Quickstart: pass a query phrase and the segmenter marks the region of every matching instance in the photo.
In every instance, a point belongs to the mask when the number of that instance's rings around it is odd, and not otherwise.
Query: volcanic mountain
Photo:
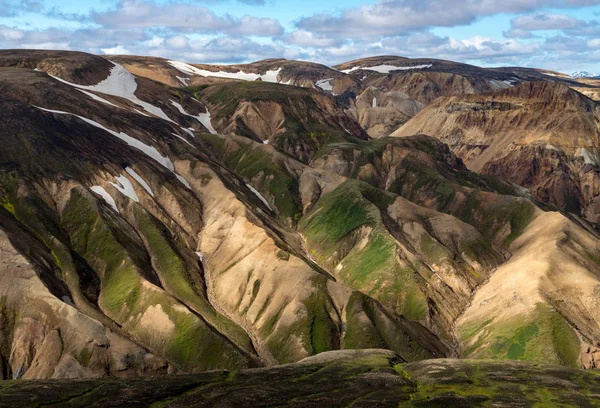
[[[589,368],[600,366],[600,261],[600,238],[589,215],[584,221],[568,207],[504,172],[536,154],[559,162],[567,175],[595,174],[593,134],[598,112],[595,103],[570,88],[571,82],[528,69],[485,69],[436,60],[378,59],[355,61],[332,69],[316,64],[272,59],[239,66],[195,65],[153,58],[122,56],[108,58],[73,52],[10,50],[0,52],[0,308],[0,358],[2,378],[35,379],[118,376],[125,377],[264,367],[296,362],[329,350],[388,349],[385,366],[397,366],[393,379],[411,388],[421,381],[400,373],[429,369],[408,363],[443,357],[514,359]],[[546,181],[557,191],[583,184],[559,184],[560,178],[550,171]],[[386,136],[386,130],[405,120],[396,137]],[[577,129],[579,138],[566,139],[566,129]],[[321,370],[322,360],[312,360],[311,370]],[[508,163],[502,153],[515,148]],[[382,113],[364,114],[371,109],[387,109]],[[432,83],[448,84],[431,92]],[[290,370],[307,375],[293,364]]]

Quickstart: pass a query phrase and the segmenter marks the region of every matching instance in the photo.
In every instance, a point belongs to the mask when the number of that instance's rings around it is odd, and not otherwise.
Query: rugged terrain
[[[84,53],[0,50],[0,260],[0,370],[3,379],[130,377],[257,368],[292,363],[326,351],[376,348],[391,350],[399,364],[444,357],[515,359],[585,368],[600,367],[600,238],[594,227],[595,152],[598,111],[596,103],[572,89],[576,85],[571,79],[526,69],[485,69],[444,61],[382,57],[352,62],[335,68],[274,59],[238,66],[205,66],[145,57],[117,56],[109,59]],[[550,151],[547,164],[522,171],[525,159],[544,149]],[[221,371],[187,379],[196,388],[228,376]],[[505,154],[514,147],[509,162],[490,153]],[[410,378],[393,374],[406,385],[416,387]],[[88,389],[105,383],[79,383]],[[460,125],[460,136],[450,131]]]
[[[438,99],[406,124],[393,133],[396,137],[423,133],[433,135],[448,144],[471,170],[484,174],[496,176],[529,189],[536,198],[595,222],[599,220],[600,210],[598,206],[598,148],[600,140],[600,105],[582,94],[562,84],[551,82],[529,82],[492,94],[465,95]]]

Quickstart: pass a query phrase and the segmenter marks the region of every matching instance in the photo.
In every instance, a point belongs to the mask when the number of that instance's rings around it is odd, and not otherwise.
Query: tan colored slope
[[[9,362],[2,361],[2,373],[10,371],[6,363],[13,367],[12,378],[63,378],[102,377],[108,373],[119,376],[127,376],[166,372],[167,362],[155,356],[76,309],[67,295],[61,301],[52,295],[40,280],[33,267],[12,245],[5,232],[0,231],[0,298],[2,314],[0,321],[3,328],[11,328],[13,335],[12,340],[3,336],[9,332],[4,330],[0,340],[2,348],[9,348]]]
[[[598,161],[597,151],[600,144],[600,106],[585,96],[564,85],[546,82],[528,82],[494,94],[474,95],[438,99],[395,132],[394,136],[402,137],[420,133],[429,134],[448,144],[455,154],[462,159],[471,170],[503,179],[530,189],[533,196],[542,201],[556,205],[561,209],[580,215],[592,222],[600,221],[599,190],[598,175],[594,168]]]
[[[389,75],[374,76],[365,81],[365,85],[387,91],[398,91],[406,93],[412,98],[424,104],[429,104],[439,97],[444,96],[465,95],[486,92],[492,92],[498,89],[487,80],[480,78],[470,78],[456,73],[440,72],[429,72],[427,70],[415,72],[400,72]]]
[[[408,360],[441,355],[447,352],[442,344],[422,327],[413,327],[377,304],[367,311],[356,305],[357,301],[371,303],[367,297],[344,284],[316,271],[307,261],[293,254],[304,252],[302,248],[283,249],[266,231],[277,226],[262,224],[252,212],[264,215],[264,211],[258,208],[250,209],[229,190],[209,167],[198,164],[193,169],[180,161],[177,168],[191,181],[192,187],[203,203],[203,219],[205,224],[198,236],[198,251],[201,255],[209,297],[214,306],[246,330],[249,334],[259,355],[267,365],[295,361],[317,353],[322,345],[315,340],[317,328],[313,328],[314,322],[324,319],[320,324],[331,325],[327,349],[344,348],[356,348],[355,340],[350,341],[350,330],[355,331],[361,327],[365,336],[373,336],[372,331],[381,330],[381,343],[375,343],[365,337],[364,344],[380,344],[395,350]],[[328,181],[323,187],[324,191],[334,188],[337,181],[331,182],[331,175],[321,175],[287,157],[290,166],[303,167],[302,185]],[[410,345],[410,341],[422,341],[421,336],[430,336],[424,349]],[[262,148],[273,149],[269,146],[257,145]]]
[[[449,145],[457,155],[463,159],[469,168],[478,172],[485,163],[506,151],[510,145],[530,145],[536,143],[548,144],[563,149],[573,156],[579,148],[592,145],[599,130],[600,111],[591,100],[563,85],[554,83],[532,82],[522,84],[495,94],[462,96],[439,99],[422,111],[410,121],[393,133],[394,136],[405,136],[422,133],[436,137]]]
[[[600,268],[596,255],[600,249],[597,237],[558,213],[539,211],[532,222],[510,247],[512,254],[511,259],[499,267],[486,283],[477,291],[469,307],[457,322],[457,332],[462,341],[463,356],[482,358],[514,358],[539,360],[541,355],[544,362],[551,363],[592,366],[588,356],[579,355],[580,348],[587,352],[587,344],[598,344],[600,340],[600,313],[598,308],[600,283]]]
[[[406,93],[399,91],[384,92],[374,87],[370,87],[362,92],[353,103],[353,105],[348,111],[366,131],[372,137],[376,137],[389,136],[392,132],[419,112],[426,105],[409,97]]]

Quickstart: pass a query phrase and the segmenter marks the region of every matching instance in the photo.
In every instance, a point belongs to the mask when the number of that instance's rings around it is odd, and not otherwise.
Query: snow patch
[[[123,194],[135,202],[139,202],[139,199],[132,184],[127,177],[121,175],[116,178],[117,183],[108,182]]]
[[[82,90],[94,91],[114,96],[121,97],[128,100],[141,107],[148,112],[169,122],[173,122],[161,109],[147,102],[140,100],[135,94],[137,87],[135,76],[127,71],[122,65],[111,62],[115,65],[111,69],[108,77],[94,86],[87,86],[71,83],[51,75],[50,76],[59,81]]]
[[[101,196],[106,203],[110,206],[118,213],[119,213],[119,211],[113,198],[103,187],[99,186],[93,186],[89,188],[91,189],[90,190],[97,194]]]
[[[330,82],[334,79],[333,78],[329,78],[327,79],[323,79],[316,82],[315,85],[325,91],[329,91],[331,92],[333,88],[333,86]]]
[[[124,170],[135,180],[147,191],[150,196],[154,197],[154,195],[148,183],[136,172],[130,167],[128,167]]]
[[[217,134],[217,132],[213,127],[211,121],[211,115],[207,108],[207,111],[204,113],[200,113],[197,117],[204,127],[208,129],[211,134]]]
[[[107,100],[96,95],[90,92],[86,91],[82,89],[77,89],[81,92],[95,100],[115,107],[119,107],[115,105]]]
[[[234,72],[220,71],[211,71],[203,69],[200,69],[184,62],[170,60],[168,63],[175,68],[184,73],[190,75],[198,75],[206,77],[215,77],[251,81],[255,81],[259,79],[266,82],[278,83],[278,76],[282,68],[266,71],[265,74],[247,73],[243,71]]]
[[[204,258],[203,254],[201,252],[197,251],[195,252],[198,257],[201,263],[202,261],[203,263]]]
[[[35,107],[41,110],[53,113],[72,115],[90,124],[108,132],[118,138],[124,141],[129,145],[138,149],[162,165],[175,174],[179,181],[191,190],[190,184],[186,179],[175,172],[174,164],[173,163],[168,156],[162,156],[157,149],[142,142],[122,132],[118,133],[105,127],[102,125],[90,119],[74,114],[62,111],[52,110],[34,106]]]
[[[247,183],[246,182],[246,186],[271,210],[273,210],[272,209],[267,200],[261,195],[259,191],[257,191],[254,187]]]
[[[351,68],[346,70],[342,70],[341,72],[346,73],[350,73],[357,70],[368,70],[375,71],[381,73],[387,74],[392,71],[401,70],[412,70],[425,69],[430,68],[433,64],[429,64],[410,66],[397,66],[391,65],[384,64],[375,66],[367,67],[363,67],[359,66]]]
[[[187,128],[181,127],[181,129],[190,135],[190,136],[195,137],[195,135],[193,131],[195,129],[191,128]]]
[[[177,76],[175,77],[181,82],[183,86],[188,86],[187,80],[188,81],[190,80],[190,78],[185,78]]]
[[[580,154],[579,155],[584,158],[584,163],[587,164],[598,165],[599,163],[599,159],[597,155],[593,152],[592,152],[585,148],[581,148],[580,150]]]
[[[372,101],[372,107],[375,108],[377,107],[377,101],[375,96]]]
[[[215,134],[217,133],[212,126],[211,121],[211,116],[207,108],[205,113],[201,113],[198,115],[193,115],[186,112],[182,105],[175,101],[171,100],[169,101],[177,108],[179,112],[187,116],[193,117],[201,123],[210,133]]]
[[[179,181],[189,189],[192,190],[189,182],[182,176],[176,173],[174,173]]]

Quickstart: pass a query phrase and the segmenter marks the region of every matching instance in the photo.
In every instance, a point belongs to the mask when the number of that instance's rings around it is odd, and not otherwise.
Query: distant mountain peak
[[[575,72],[574,72],[570,75],[574,78],[600,78],[600,74],[596,73],[592,73],[587,71],[577,71]]]

